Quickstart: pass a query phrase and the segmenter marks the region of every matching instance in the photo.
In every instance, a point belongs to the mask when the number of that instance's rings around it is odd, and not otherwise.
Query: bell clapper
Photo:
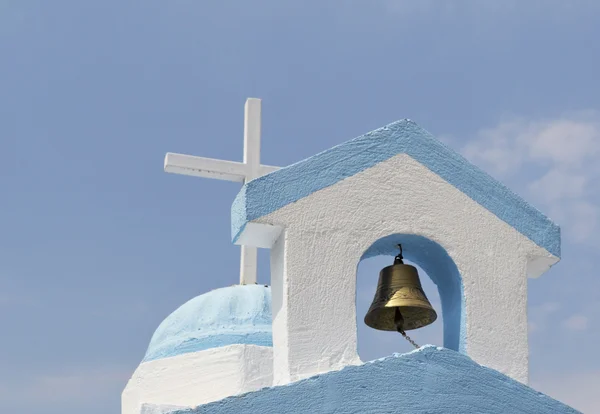
[[[417,349],[420,348],[418,344],[413,341],[405,332],[403,329],[404,320],[398,307],[395,310],[394,324],[395,323],[397,330],[403,337]]]

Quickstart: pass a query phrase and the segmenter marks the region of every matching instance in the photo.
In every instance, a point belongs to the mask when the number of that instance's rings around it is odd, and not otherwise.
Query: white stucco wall
[[[478,363],[495,369],[525,384],[528,379],[527,297],[527,276],[535,277],[547,270],[558,259],[409,156],[400,154],[299,200],[254,221],[247,226],[237,242],[265,247],[265,241],[276,240],[272,246],[271,261],[273,308],[273,334],[274,384],[283,384],[360,362],[357,353],[355,299],[357,265],[364,252],[378,239],[397,233],[421,235],[440,244],[454,261],[462,277],[464,293],[464,351]],[[276,228],[283,229],[278,238],[274,237]]]
[[[168,405],[143,404],[142,404],[141,410],[140,414],[169,414],[179,410],[189,409],[193,407],[188,407]]]
[[[230,345],[223,347],[210,349],[142,363],[137,369],[128,383],[122,395],[122,414],[141,414],[142,404],[150,404],[146,410],[153,405],[164,406],[193,407],[234,395],[257,390],[272,385],[272,348],[253,345]]]

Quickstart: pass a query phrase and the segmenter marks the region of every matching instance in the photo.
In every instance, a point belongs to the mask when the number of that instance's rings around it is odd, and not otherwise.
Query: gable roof
[[[231,397],[192,409],[174,411],[173,414],[226,413],[258,413],[262,414],[305,413],[386,413],[399,412],[460,414],[470,412],[483,412],[491,414],[546,414],[576,413],[579,412],[494,370],[480,366],[466,356],[457,352],[429,345],[407,354],[396,355],[357,366],[349,366],[340,371],[330,372],[287,385],[268,388],[238,396]]]
[[[402,153],[409,155],[521,233],[556,257],[560,257],[560,228],[539,211],[498,181],[472,164],[463,157],[436,139],[429,133],[410,120],[401,120],[363,135],[294,164],[253,180],[244,185],[232,205],[232,236],[235,243],[248,222],[255,220],[331,185]]]

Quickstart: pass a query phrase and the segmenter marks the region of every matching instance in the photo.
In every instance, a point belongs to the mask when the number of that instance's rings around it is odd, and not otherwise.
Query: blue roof
[[[143,362],[234,344],[246,344],[266,346],[272,346],[271,288],[260,285],[237,285],[229,287],[217,289],[192,299],[177,309],[162,322],[153,335]]]
[[[556,257],[560,257],[560,228],[539,211],[502,184],[472,164],[463,157],[436,139],[429,133],[410,120],[401,120],[361,136],[309,158],[251,181],[244,185],[232,205],[232,236],[235,242],[248,222],[262,217],[287,205],[402,153],[409,155],[521,233]]]
[[[196,414],[203,413],[222,414],[243,413],[247,414],[328,413],[346,414],[423,413],[455,414],[474,413],[501,414],[571,414],[577,411],[545,395],[494,370],[480,366],[465,355],[446,349],[428,346],[404,355],[396,355],[359,366],[349,366],[340,371],[330,372],[287,385],[268,388],[238,396],[234,396],[193,409],[175,410],[171,414]]]

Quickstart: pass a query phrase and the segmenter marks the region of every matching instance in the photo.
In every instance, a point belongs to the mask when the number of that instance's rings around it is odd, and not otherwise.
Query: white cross
[[[261,112],[261,99],[248,98],[245,104],[244,139],[244,148],[243,163],[171,153],[166,154],[164,165],[165,172],[232,181],[245,183],[251,180],[274,171],[280,167],[260,165]],[[240,279],[240,284],[254,284],[257,280],[257,247],[241,246]]]

